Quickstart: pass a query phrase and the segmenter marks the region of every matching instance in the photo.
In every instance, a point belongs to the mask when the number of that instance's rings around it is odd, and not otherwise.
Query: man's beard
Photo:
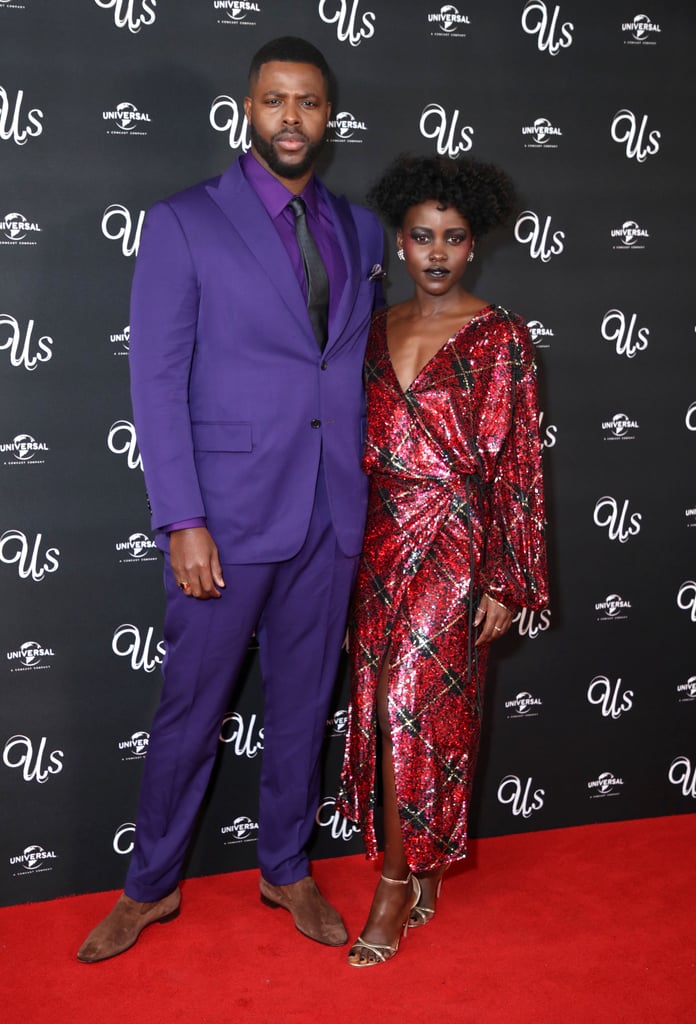
[[[266,163],[272,172],[283,178],[290,179],[296,179],[303,176],[312,169],[324,144],[324,138],[314,143],[310,142],[302,132],[289,132],[285,130],[277,133],[269,140],[260,135],[252,123],[250,125],[250,135],[253,147]],[[298,163],[289,164],[279,155],[274,146],[274,141],[285,136],[296,137],[307,143],[307,147],[304,158]]]

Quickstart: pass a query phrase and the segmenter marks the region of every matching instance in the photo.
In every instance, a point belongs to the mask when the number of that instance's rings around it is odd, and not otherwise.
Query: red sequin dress
[[[387,348],[387,310],[380,310],[373,319],[365,363],[368,416],[364,469],[370,478],[370,495],[364,548],[355,591],[350,636],[353,688],[338,808],[346,816],[360,824],[369,858],[378,855],[374,824],[377,725],[376,690],[383,659],[389,656],[389,708],[398,805],[407,860],[413,871],[424,871],[466,856],[468,810],[480,731],[482,690],[487,658],[487,647],[475,649],[474,612],[484,592],[513,609],[523,606],[538,609],[548,604],[542,478],[533,348],[524,321],[500,307],[487,305],[442,346],[404,393],[395,375]]]

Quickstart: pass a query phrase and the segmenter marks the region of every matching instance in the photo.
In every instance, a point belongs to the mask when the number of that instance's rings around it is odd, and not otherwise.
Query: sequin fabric
[[[388,701],[398,804],[407,861],[414,872],[445,865],[466,856],[468,811],[480,733],[482,692],[487,660],[487,648],[474,649],[473,615],[484,592],[511,608],[543,608],[548,601],[544,530],[544,514],[535,366],[528,330],[520,318],[497,306],[487,306],[442,346],[404,393],[395,375],[386,345],[387,310],[375,314],[367,347],[365,370],[368,410],[367,438],[363,466],[371,481],[365,542],[353,602],[351,629],[352,696],[338,807],[344,815],[360,824],[369,858],[378,855],[374,823],[377,719],[376,694],[381,665],[388,657]]]

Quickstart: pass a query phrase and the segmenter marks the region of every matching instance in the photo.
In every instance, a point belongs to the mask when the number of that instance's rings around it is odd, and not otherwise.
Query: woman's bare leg
[[[382,743],[382,756],[381,769],[383,788],[385,845],[382,873],[384,877],[398,883],[393,885],[381,878],[376,888],[367,921],[361,933],[361,938],[373,945],[394,946],[414,901],[414,886],[409,883],[410,873],[404,850],[398,808],[395,783],[392,742],[388,711],[388,672],[390,651],[386,653],[378,684],[377,697],[378,718]],[[364,962],[376,959],[370,952],[356,944],[349,953],[349,960]]]

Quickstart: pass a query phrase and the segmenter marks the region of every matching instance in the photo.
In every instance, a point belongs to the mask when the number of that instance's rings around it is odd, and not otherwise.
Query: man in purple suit
[[[132,947],[145,926],[170,919],[179,912],[182,865],[215,758],[219,730],[253,631],[258,637],[264,688],[264,751],[260,795],[258,852],[262,901],[289,910],[299,931],[320,942],[337,946],[348,939],[340,915],[321,895],[309,872],[306,849],[319,799],[320,753],[364,523],[366,483],[360,468],[363,427],[362,361],[371,312],[379,301],[383,234],[377,218],[329,192],[312,173],[330,115],[328,66],[320,52],[304,40],[289,37],[268,42],[252,59],[245,109],[253,147],[223,174],[156,204],[146,217],[133,284],[131,319],[131,369],[134,416],[158,543],[164,551],[166,597],[164,687],[151,732],[136,827],[135,845],[123,895],[78,951],[78,960],[95,963]]]

